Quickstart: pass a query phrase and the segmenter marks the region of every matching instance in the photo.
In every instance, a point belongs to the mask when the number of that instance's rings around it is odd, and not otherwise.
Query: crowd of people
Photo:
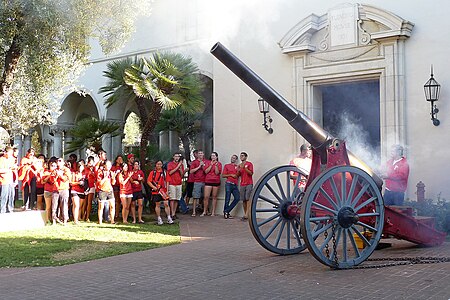
[[[23,210],[45,210],[51,224],[66,224],[71,219],[76,225],[80,221],[90,221],[93,204],[97,203],[98,223],[109,222],[113,224],[120,220],[124,223],[128,223],[130,219],[132,223],[144,223],[143,214],[145,203],[153,203],[158,225],[164,224],[161,212],[163,206],[168,224],[173,224],[180,202],[180,210],[186,213],[192,198],[192,214],[194,218],[199,207],[202,211],[201,216],[217,216],[217,197],[221,183],[221,178],[225,178],[225,203],[223,211],[224,219],[233,218],[230,213],[242,198],[244,206],[244,220],[248,219],[250,193],[253,186],[253,164],[247,160],[247,153],[241,152],[239,164],[237,155],[232,155],[230,163],[222,166],[217,152],[212,152],[209,159],[205,159],[203,151],[193,150],[194,160],[186,162],[180,153],[175,153],[172,160],[165,164],[160,160],[156,161],[147,178],[133,154],[127,154],[125,163],[123,155],[118,155],[113,162],[107,159],[107,153],[101,149],[97,154],[98,157],[89,156],[86,160],[78,160],[75,154],[70,154],[67,162],[62,158],[52,157],[47,159],[43,154],[36,155],[34,149],[30,148],[18,164],[17,151],[8,146],[0,158],[1,209],[0,213],[12,213],[14,209],[14,195],[19,179],[22,183],[23,194]],[[183,180],[187,176],[186,188],[183,194]],[[209,207],[210,196],[213,206]],[[230,204],[232,194],[234,199]]]

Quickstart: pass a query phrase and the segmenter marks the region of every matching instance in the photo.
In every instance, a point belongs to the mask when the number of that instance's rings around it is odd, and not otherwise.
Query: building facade
[[[274,110],[269,110],[274,131],[271,135],[261,125],[263,120],[257,105],[258,96],[208,52],[215,42],[220,41],[292,104],[317,123],[346,141],[349,148],[364,159],[378,172],[388,157],[392,144],[403,144],[411,168],[407,194],[408,198],[415,199],[415,186],[420,180],[426,184],[426,198],[444,197],[450,200],[450,186],[447,182],[446,172],[450,167],[447,151],[446,138],[450,131],[450,108],[447,99],[450,76],[444,71],[450,67],[449,52],[450,42],[443,36],[450,23],[444,12],[449,5],[446,1],[406,1],[368,0],[364,4],[354,1],[339,4],[330,0],[311,1],[299,0],[230,1],[226,3],[201,0],[155,0],[152,16],[137,21],[137,31],[119,54],[107,57],[100,53],[99,46],[94,44],[89,68],[80,80],[80,87],[87,96],[82,96],[74,92],[61,100],[63,112],[55,126],[38,128],[47,155],[61,155],[64,143],[70,140],[66,130],[86,115],[109,119],[124,124],[129,113],[136,110],[132,103],[122,103],[107,109],[98,90],[106,81],[102,74],[108,62],[123,57],[142,57],[157,51],[169,50],[187,54],[198,64],[201,74],[211,81],[209,92],[212,96],[214,148],[219,154],[222,162],[227,163],[231,155],[245,150],[255,166],[255,180],[270,168],[288,163],[305,140]],[[440,125],[435,127],[430,120],[430,105],[425,99],[423,86],[430,76],[430,65],[434,65],[434,77],[441,85],[441,94],[438,102]],[[121,152],[121,137],[105,137],[104,146],[111,157]]]

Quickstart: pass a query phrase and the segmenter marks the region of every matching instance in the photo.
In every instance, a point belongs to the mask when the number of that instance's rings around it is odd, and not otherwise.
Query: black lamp
[[[269,110],[269,105],[263,98],[259,98],[258,100],[258,104],[260,112],[261,113],[263,114],[263,117],[264,123],[261,125],[269,132],[267,133],[271,134],[273,133],[273,129],[271,127],[272,119],[269,114],[268,116]]]
[[[424,86],[424,89],[427,102],[428,100],[431,104],[431,119],[433,123],[433,125],[437,126],[441,123],[440,122],[437,118],[437,114],[439,110],[434,103],[434,102],[438,101],[439,97],[440,89],[440,84],[434,79],[433,74],[433,66],[431,66],[431,77],[426,83]]]

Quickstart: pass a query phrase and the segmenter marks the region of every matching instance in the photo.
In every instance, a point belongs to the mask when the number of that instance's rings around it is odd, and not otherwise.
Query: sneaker
[[[159,225],[163,225],[163,221],[161,217],[158,217],[157,224]]]
[[[168,222],[167,220],[168,224],[173,224],[174,222],[171,217],[172,216],[168,216]]]

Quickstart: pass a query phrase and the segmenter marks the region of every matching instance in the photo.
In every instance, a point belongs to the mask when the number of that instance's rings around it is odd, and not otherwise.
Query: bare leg
[[[161,214],[160,209],[160,202],[156,202],[155,205],[155,212],[157,216],[158,219],[160,216],[160,212]]]
[[[78,221],[84,220],[86,209],[86,204],[87,200],[86,199],[86,195],[85,198],[80,198],[79,214]]]
[[[104,205],[103,201],[100,201],[99,199],[98,204],[98,223],[101,224],[102,224],[102,220],[103,214]]]
[[[111,224],[115,224],[115,198],[113,199],[109,199],[110,209],[110,214]]]
[[[197,199],[195,198],[193,198],[193,209],[192,216],[195,217],[196,215],[196,209]]]
[[[125,224],[129,223],[127,222],[129,211],[129,202],[127,205],[127,198],[122,197],[121,199],[122,205],[122,220],[124,224]]]
[[[44,208],[43,199],[43,195],[38,195],[37,198],[37,209],[39,210],[43,210]]]
[[[85,221],[90,221],[89,219],[92,208],[92,202],[94,197],[94,193],[89,193],[87,196],[87,206],[86,210]]]
[[[218,193],[219,189],[219,187],[213,187],[212,190],[212,204],[211,215],[215,216],[214,215],[216,214],[217,198]]]
[[[203,202],[204,210],[202,215],[207,215],[208,213],[209,199],[211,194],[212,188],[212,186],[205,186],[204,189],[204,200]]]
[[[73,220],[75,224],[78,224],[79,215],[80,199],[78,195],[74,194],[72,194],[72,208]]]
[[[164,202],[164,207],[166,215],[168,218],[171,217],[170,212],[169,202],[170,201],[166,200]]]
[[[141,224],[143,221],[142,217],[143,211],[143,199],[139,199],[137,200],[138,202],[138,220]]]
[[[130,209],[131,211],[131,215],[133,219],[132,223],[134,223],[132,224],[136,223],[136,216],[135,201],[131,201]]]
[[[114,191],[115,205],[116,209],[115,212],[115,219],[118,220],[119,216],[120,207],[121,201],[120,195],[120,191]]]

